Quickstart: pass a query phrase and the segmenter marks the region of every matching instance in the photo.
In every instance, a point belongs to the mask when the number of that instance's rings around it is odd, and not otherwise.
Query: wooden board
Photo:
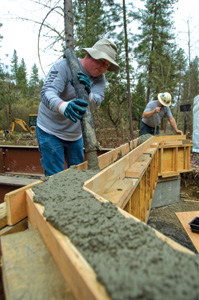
[[[154,136],[154,141],[159,141],[157,142],[166,141],[173,141],[182,140],[186,140],[186,135],[161,135],[163,136],[159,135],[158,136]]]
[[[28,227],[28,223],[27,216],[26,218],[20,221],[14,225],[8,225],[1,229],[0,232],[0,237],[4,235],[6,235],[19,232],[26,230]]]
[[[104,193],[102,195],[103,198],[110,201],[114,204],[122,208],[125,206],[132,194],[137,185],[138,181],[138,179],[128,178],[123,178],[125,179],[115,181],[113,185]]]
[[[90,179],[86,181],[84,185],[91,190],[100,195],[104,194],[113,184],[116,180],[122,179],[126,177],[126,170],[141,156],[143,152],[147,150],[153,142],[153,138],[151,138],[144,143],[137,147],[120,159],[97,174]]]
[[[44,207],[38,204],[35,204],[32,200],[33,192],[30,190],[26,190],[28,218],[30,223],[33,229],[38,228],[43,239],[54,259],[62,274],[64,278],[68,283],[72,292],[77,299],[86,300],[110,300],[110,298],[107,294],[104,287],[96,280],[96,274],[87,262],[66,236],[57,230],[48,223],[43,216]]]
[[[77,299],[84,300],[110,300],[110,298],[107,294],[104,288],[96,279],[96,275],[94,271],[67,237],[51,226],[45,219],[43,215],[44,207],[38,204],[34,203],[32,199],[34,193],[30,190],[26,191],[27,201],[28,218],[31,225],[34,229],[38,228],[43,239],[53,257],[63,276],[69,285],[72,292]],[[166,242],[176,250],[192,254],[194,255],[194,253],[186,248],[182,246],[158,232],[154,230],[157,236]],[[118,211],[123,214],[127,218],[132,218],[137,222],[141,221],[118,207]],[[108,202],[104,198],[92,192],[96,199],[102,202]]]
[[[7,218],[6,203],[4,202],[0,204],[0,229],[1,229],[7,225]]]
[[[195,217],[199,217],[199,211],[189,211],[187,212],[176,212],[176,214],[181,223],[189,237],[192,242],[194,246],[197,251],[198,253],[199,251],[199,234],[195,233],[192,232],[190,228],[189,222],[191,222]]]
[[[6,194],[5,196],[5,200],[7,209],[7,224],[9,225],[13,225],[20,221],[26,217],[27,217],[26,200],[26,193],[25,193],[27,189],[31,188],[37,184],[43,183],[41,182],[43,181],[38,181],[26,186],[25,186],[16,190]]]
[[[42,239],[38,230],[28,230],[7,236],[1,237],[2,257],[2,266],[4,289],[6,299],[12,300],[21,299],[56,299],[75,300],[59,269],[57,267],[52,257]]]

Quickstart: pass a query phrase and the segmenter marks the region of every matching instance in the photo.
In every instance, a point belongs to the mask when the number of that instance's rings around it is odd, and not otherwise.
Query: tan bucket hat
[[[171,97],[170,93],[166,92],[164,93],[159,93],[158,95],[158,99],[160,103],[164,106],[170,106],[171,104]]]
[[[85,48],[81,49],[83,50],[89,54],[92,58],[96,60],[100,59],[104,59],[110,62],[111,64],[108,69],[110,71],[119,71],[119,65],[115,62],[115,58],[117,53],[117,48],[115,44],[108,39],[101,39],[92,46],[94,47],[89,48]]]

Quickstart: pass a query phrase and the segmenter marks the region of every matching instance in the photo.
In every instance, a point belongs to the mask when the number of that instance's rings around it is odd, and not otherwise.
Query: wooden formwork
[[[98,157],[98,161],[100,170],[98,174],[93,177],[84,184],[84,188],[88,190],[91,194],[96,194],[109,201],[145,222],[147,221],[150,210],[151,203],[156,185],[159,176],[166,178],[184,172],[190,171],[190,150],[192,143],[186,140],[186,136],[180,136],[155,136],[149,139],[137,147],[138,139],[132,141],[108,152]],[[7,219],[8,225],[13,225],[25,218],[27,216],[26,199],[25,190],[43,182],[41,180],[9,193],[5,194],[5,200],[7,208]],[[87,170],[87,161],[77,166],[79,170]]]
[[[26,192],[28,216],[31,227],[39,230],[44,241],[51,253],[57,265],[61,271],[63,276],[69,285],[76,299],[85,300],[111,300],[103,285],[96,280],[96,274],[89,264],[71,242],[68,237],[61,233],[48,223],[43,215],[44,207],[39,204],[35,204],[33,200],[33,194],[30,188]],[[176,250],[190,254],[194,254],[194,253],[168,238],[159,232],[154,230],[157,236],[163,240]],[[120,208],[117,210],[127,218],[134,219],[137,223],[141,221]],[[93,194],[98,201],[104,202],[108,201],[96,194]]]
[[[167,137],[162,140],[162,137],[153,137],[137,147],[137,140],[119,147],[98,157],[100,172],[85,182],[83,188],[94,196],[98,201],[105,202],[110,201],[118,207],[119,212],[127,218],[131,218],[138,222],[142,221],[146,222],[149,215],[152,200],[158,177],[163,175],[163,173],[189,171],[188,159],[189,159],[191,143],[176,143],[180,139],[185,141],[186,136],[175,136],[175,140],[173,136],[170,144],[164,144],[163,141],[171,141]],[[31,189],[34,185],[43,183],[39,181],[35,183],[7,194],[5,198],[7,209],[7,221],[9,225],[13,225],[28,216],[29,223],[33,229],[38,229],[44,241],[52,255],[56,263],[77,299],[86,300],[91,300],[110,299],[106,292],[104,287],[96,280],[96,275],[94,271],[66,236],[62,234],[48,223],[43,215],[44,207],[33,202],[33,194]],[[157,236],[165,241],[177,250],[184,252],[193,253],[156,231]],[[82,170],[87,169],[87,161],[76,168]],[[173,160],[166,165],[164,156],[167,156],[166,161]],[[172,150],[177,148],[179,150]],[[160,170],[163,170],[161,174]]]
[[[142,221],[146,222],[148,218],[151,205],[151,203],[157,180],[158,172],[158,143],[153,143],[153,139],[150,139],[125,155],[125,156],[96,175],[89,180],[85,182],[84,187],[87,191],[100,196],[105,199],[110,201],[117,206],[123,209]]]

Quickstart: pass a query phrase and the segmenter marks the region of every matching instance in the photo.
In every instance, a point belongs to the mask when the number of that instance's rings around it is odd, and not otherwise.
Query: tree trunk
[[[74,49],[74,43],[73,26],[73,13],[72,4],[72,0],[64,0],[64,26],[65,32],[66,48]]]
[[[73,83],[76,93],[76,97],[86,100],[88,102],[88,106],[86,112],[82,118],[81,125],[85,151],[87,153],[88,169],[99,169],[98,162],[97,153],[97,149],[99,149],[99,145],[96,139],[93,120],[92,113],[89,101],[88,95],[83,85],[78,81],[77,77],[77,73],[80,69],[78,60],[73,50],[74,46],[73,23],[72,0],[64,0],[64,11],[65,33],[66,46],[65,57],[67,58],[70,68],[72,76]]]
[[[130,134],[131,139],[133,139],[133,131],[132,114],[132,105],[131,100],[130,83],[129,66],[128,46],[127,28],[126,17],[126,9],[125,0],[123,0],[123,16],[124,26],[125,40],[125,44],[126,62],[126,66],[127,82],[128,100],[128,106],[129,116]]]

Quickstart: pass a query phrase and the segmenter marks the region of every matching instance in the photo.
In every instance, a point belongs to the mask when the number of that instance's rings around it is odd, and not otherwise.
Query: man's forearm
[[[175,120],[172,116],[169,120],[170,120],[170,123],[173,128],[177,133],[178,130],[177,125]]]
[[[156,109],[153,110],[148,112],[144,112],[142,116],[142,118],[146,119],[152,116],[156,113]]]

